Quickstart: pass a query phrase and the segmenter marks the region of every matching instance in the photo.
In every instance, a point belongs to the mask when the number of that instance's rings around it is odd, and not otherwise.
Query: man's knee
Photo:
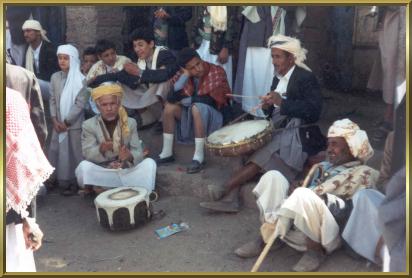
[[[294,196],[296,198],[306,198],[310,196],[314,196],[312,195],[315,194],[311,189],[302,187],[299,187],[295,189],[292,194],[291,197]]]
[[[154,159],[150,158],[145,158],[141,163],[145,165],[149,168],[152,169],[154,169],[155,172],[157,168],[157,165]]]
[[[175,104],[167,102],[166,103],[164,109],[164,115],[171,116],[175,115],[181,108],[179,104]]]

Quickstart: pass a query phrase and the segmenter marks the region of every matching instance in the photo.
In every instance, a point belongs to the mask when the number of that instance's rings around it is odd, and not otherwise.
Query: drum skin
[[[254,135],[239,142],[234,142],[222,144],[216,143],[212,143],[207,139],[205,144],[208,151],[218,156],[231,157],[236,156],[247,155],[259,149],[268,143],[272,138],[272,126],[269,121],[266,128],[262,131]]]
[[[98,220],[103,228],[115,231],[129,230],[141,226],[151,220],[150,219],[152,214],[152,206],[148,200],[147,190],[145,188],[135,187],[119,187],[101,193],[95,200],[95,202]],[[132,192],[138,189],[139,195],[134,196],[120,195],[127,191]]]

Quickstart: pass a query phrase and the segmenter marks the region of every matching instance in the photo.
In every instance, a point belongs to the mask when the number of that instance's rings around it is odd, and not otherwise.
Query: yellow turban
[[[97,103],[96,100],[97,100],[103,96],[108,96],[110,95],[119,97],[121,101],[123,94],[123,90],[121,86],[117,84],[110,84],[108,85],[102,85],[92,90],[91,96],[93,100]],[[129,134],[128,120],[128,116],[127,113],[122,105],[120,105],[119,112],[120,125],[121,129],[122,137],[124,138],[128,136]]]

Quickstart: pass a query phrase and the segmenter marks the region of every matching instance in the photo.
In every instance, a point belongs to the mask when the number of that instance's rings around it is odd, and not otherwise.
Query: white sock
[[[159,155],[160,158],[165,158],[173,155],[173,146],[174,134],[164,133],[163,134],[163,144],[162,151]]]
[[[193,158],[193,160],[196,160],[200,162],[201,164],[204,160],[204,152],[205,138],[195,138],[195,152]]]

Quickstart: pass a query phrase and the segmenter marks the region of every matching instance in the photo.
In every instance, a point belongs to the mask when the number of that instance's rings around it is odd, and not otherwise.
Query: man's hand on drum
[[[280,106],[282,102],[282,99],[280,94],[276,92],[272,91],[263,96],[260,97],[262,103],[262,107],[265,108],[266,108],[273,105]]]
[[[108,151],[114,150],[113,149],[113,142],[111,141],[105,141],[100,144],[99,150],[103,155]]]
[[[123,162],[124,161],[132,161],[133,157],[130,151],[127,147],[123,145],[120,149],[119,152],[119,160]]]

